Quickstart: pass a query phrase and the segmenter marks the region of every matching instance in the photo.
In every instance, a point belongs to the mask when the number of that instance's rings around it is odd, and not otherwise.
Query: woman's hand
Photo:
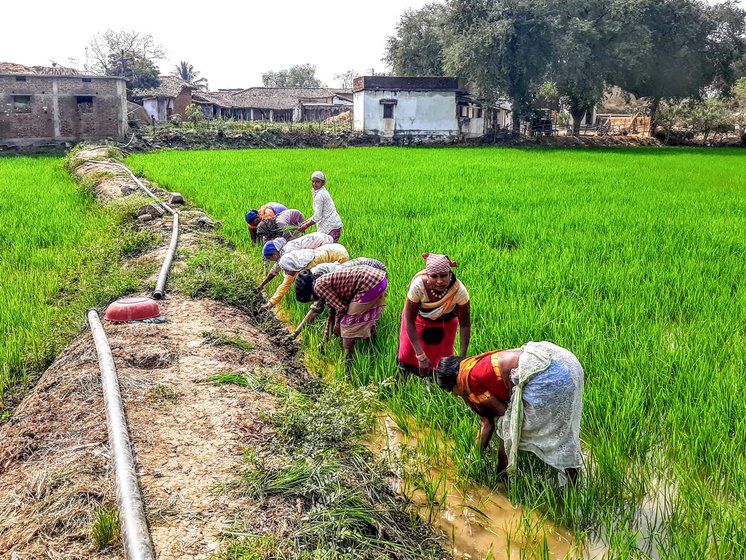
[[[266,302],[260,306],[262,310],[263,309],[266,310],[270,309],[272,304],[270,302]]]
[[[422,359],[418,359],[418,363],[419,371],[421,376],[427,376],[431,374],[433,369],[432,364],[427,356],[423,356]]]

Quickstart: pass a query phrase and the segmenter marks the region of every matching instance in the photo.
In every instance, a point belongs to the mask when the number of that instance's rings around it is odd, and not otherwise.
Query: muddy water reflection
[[[547,547],[548,558],[561,559],[569,558],[600,559],[604,557],[605,550],[601,547],[586,547],[576,543],[569,532],[555,526],[533,513],[512,505],[504,493],[476,484],[465,486],[452,484],[455,477],[451,471],[430,468],[431,482],[426,490],[416,488],[400,473],[390,482],[394,490],[405,495],[417,506],[421,517],[443,531],[451,546],[455,558],[493,558],[498,559],[543,558],[542,551]],[[369,446],[374,452],[388,454],[391,466],[401,463],[401,451],[403,447],[416,447],[416,436],[411,434],[407,437],[389,416],[379,418],[375,435],[369,441]]]

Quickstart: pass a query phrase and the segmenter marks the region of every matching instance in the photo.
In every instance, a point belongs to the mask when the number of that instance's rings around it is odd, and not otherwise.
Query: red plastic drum
[[[104,317],[107,320],[113,322],[119,322],[140,321],[160,316],[160,309],[158,303],[152,299],[147,297],[131,297],[120,299],[110,304],[107,308]]]

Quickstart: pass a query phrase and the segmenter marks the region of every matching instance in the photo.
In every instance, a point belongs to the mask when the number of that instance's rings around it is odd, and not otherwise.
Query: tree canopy
[[[200,89],[206,91],[208,88],[208,81],[205,77],[200,77],[200,72],[195,70],[192,64],[186,61],[181,61],[178,65],[177,64],[172,72],[172,75],[178,77]]]
[[[316,66],[308,64],[294,65],[288,69],[277,71],[270,71],[262,73],[262,80],[265,87],[289,88],[312,87],[323,87],[323,83],[316,77]]]
[[[420,10],[409,9],[405,10],[397,27],[397,35],[388,37],[385,56],[383,60],[397,75],[420,76],[435,76],[444,74],[443,57],[444,37],[447,25],[446,19],[448,13],[445,5],[436,3],[424,5]]]
[[[85,68],[87,72],[112,76],[121,76],[126,78],[129,89],[154,87],[160,84],[157,62],[165,57],[165,49],[155,41],[152,35],[144,34],[131,30],[118,30],[108,29],[104,32],[94,35],[86,47],[86,61]]]
[[[660,101],[702,97],[714,90],[727,91],[736,78],[743,74],[746,14],[734,0],[712,5],[704,0],[449,0],[446,4],[436,4],[405,12],[396,28],[396,35],[388,38],[384,59],[396,75],[457,75],[465,80],[473,92],[487,100],[508,99],[512,102],[515,128],[518,118],[531,118],[541,84],[552,82],[564,106],[577,118],[600,102],[607,87],[617,85],[639,97],[649,98],[653,120]]]

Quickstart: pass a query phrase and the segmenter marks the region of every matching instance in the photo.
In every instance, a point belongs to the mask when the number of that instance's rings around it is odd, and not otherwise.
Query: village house
[[[183,118],[187,118],[186,109],[192,102],[192,94],[198,88],[176,76],[159,76],[160,85],[154,88],[134,89],[132,93],[132,101],[142,105],[151,121],[158,123],[167,121],[173,115],[178,115]]]
[[[11,63],[0,63],[0,144],[13,146],[38,144],[52,142],[76,142],[82,140],[123,139],[127,132],[127,116],[126,83],[124,78],[81,75],[74,69],[57,66],[48,67],[36,66],[32,67]]]
[[[195,92],[192,97],[194,104],[201,106],[206,117],[211,118],[233,119],[239,121],[300,122],[318,122],[352,109],[352,90],[321,88],[276,88],[254,87],[240,90],[219,90],[215,92]]]
[[[485,118],[483,104],[462,90],[457,77],[420,77],[360,76],[353,81],[353,95],[354,111],[353,126],[354,130],[385,137],[406,136],[421,136],[474,138],[483,136],[485,132]]]

